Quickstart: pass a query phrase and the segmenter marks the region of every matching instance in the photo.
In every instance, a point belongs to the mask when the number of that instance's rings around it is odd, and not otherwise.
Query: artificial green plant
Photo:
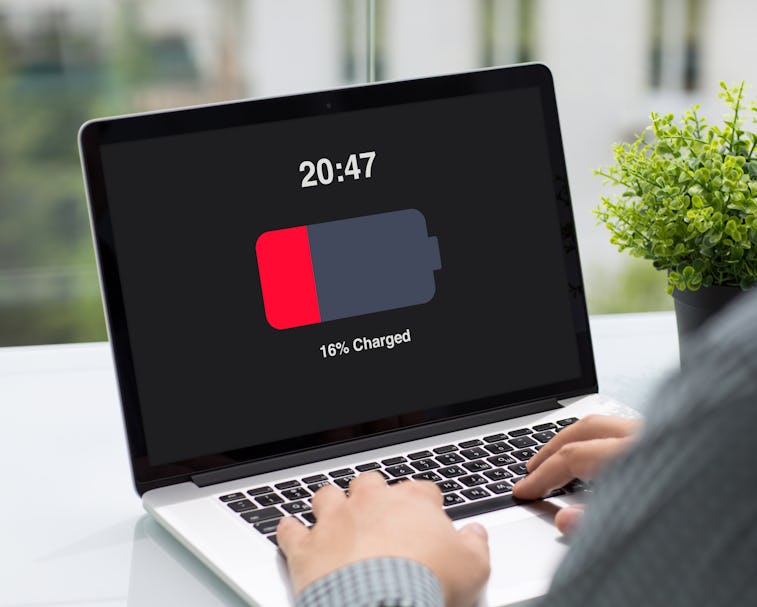
[[[676,124],[673,114],[650,113],[652,124],[632,142],[613,145],[615,164],[595,171],[608,183],[623,190],[618,196],[603,196],[594,213],[611,232],[611,242],[635,257],[651,259],[656,269],[668,271],[668,292],[719,285],[749,288],[757,281],[757,133],[744,127],[747,118],[750,126],[757,124],[757,103],[745,101],[743,82],[732,87],[721,82],[719,96],[730,109],[721,126],[711,125],[699,113],[700,106],[696,105],[685,112],[681,121]]]

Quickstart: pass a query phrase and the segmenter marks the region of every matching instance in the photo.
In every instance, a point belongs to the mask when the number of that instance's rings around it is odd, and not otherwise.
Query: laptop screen
[[[548,71],[539,65],[447,77],[94,122],[84,128],[82,144],[111,331],[133,453],[148,470],[225,454],[253,459],[562,393],[595,383],[558,126]]]

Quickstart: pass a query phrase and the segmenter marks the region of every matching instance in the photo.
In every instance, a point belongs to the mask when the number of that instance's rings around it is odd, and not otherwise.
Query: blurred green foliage
[[[88,92],[48,86],[49,81],[31,80],[10,72],[5,54],[0,51],[0,197],[0,345],[47,343],[104,339],[105,333],[76,146],[76,130],[87,115]]]
[[[589,314],[605,314],[673,310],[673,298],[666,293],[666,274],[657,270],[645,260],[630,258],[625,260],[614,271],[601,267],[591,268],[586,283]]]
[[[42,25],[24,45],[11,39],[10,32],[0,26],[0,346],[105,340],[106,334],[77,147],[77,132],[82,123],[93,116],[128,111],[128,89],[141,74],[137,64],[146,60],[138,54],[118,52],[125,45],[141,48],[125,31],[134,30],[135,24],[130,14],[132,2],[122,4],[113,55],[117,61],[101,54],[96,40],[80,34],[64,39],[66,34],[54,20]],[[80,59],[67,63],[63,59],[63,48]]]

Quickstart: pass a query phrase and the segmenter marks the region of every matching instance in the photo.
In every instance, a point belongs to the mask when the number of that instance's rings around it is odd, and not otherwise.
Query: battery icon
[[[255,245],[266,319],[272,327],[280,330],[422,304],[432,300],[436,290],[434,271],[442,268],[437,238],[428,236],[425,216],[415,208],[391,212],[269,231],[260,235]]]

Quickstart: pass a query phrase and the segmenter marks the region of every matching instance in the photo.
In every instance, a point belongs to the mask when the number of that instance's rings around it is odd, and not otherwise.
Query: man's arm
[[[757,477],[754,464],[754,448],[757,431],[757,292],[744,296],[738,305],[702,329],[695,352],[682,373],[671,377],[648,408],[646,423],[634,448],[607,467],[597,484],[586,513],[572,538],[571,549],[558,570],[544,605],[593,607],[599,605],[665,607],[740,605],[757,604],[757,584],[754,573],[757,556]]]
[[[296,607],[444,607],[444,594],[438,579],[429,569],[416,561],[396,558],[375,558],[356,562],[342,567],[310,584],[298,595]]]

